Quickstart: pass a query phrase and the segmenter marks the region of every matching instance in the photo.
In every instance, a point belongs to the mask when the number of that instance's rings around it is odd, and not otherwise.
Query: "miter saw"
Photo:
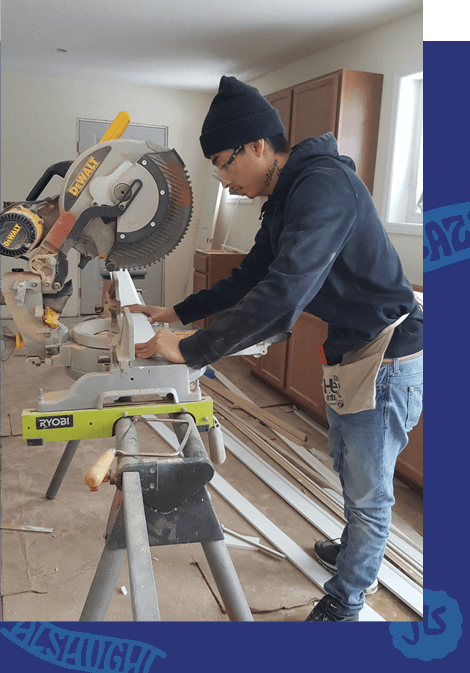
[[[16,269],[1,276],[1,290],[19,332],[14,334],[3,328],[3,360],[17,348],[22,348],[27,360],[36,365],[58,361],[75,381],[69,391],[39,394],[37,408],[23,411],[23,437],[29,444],[110,436],[117,418],[132,411],[134,415],[162,413],[162,404],[134,407],[141,397],[150,395],[164,401],[163,411],[179,413],[191,406],[191,414],[200,430],[215,430],[211,399],[202,397],[198,380],[205,369],[195,371],[184,365],[173,364],[160,357],[136,360],[134,344],[148,341],[162,325],[151,325],[144,314],[131,312],[124,306],[142,302],[127,270],[152,264],[174,250],[185,234],[191,219],[193,200],[189,175],[178,152],[143,141],[120,139],[128,120],[128,113],[120,113],[100,142],[73,161],[58,163],[48,169],[25,200],[11,205],[1,213],[0,254],[27,262],[28,270]],[[68,265],[67,254],[73,248],[79,252],[81,269],[96,256],[103,258],[112,280],[104,316],[94,316],[76,325],[71,332],[60,322],[60,316],[72,291],[72,281],[67,279]],[[63,186],[58,197],[40,197],[53,175],[63,176]],[[263,355],[271,342],[267,341],[237,353]],[[124,398],[134,401],[132,410],[118,403]],[[219,439],[214,439],[220,454],[224,454]]]
[[[91,259],[98,256],[106,260],[105,265],[108,271],[146,266],[170,253],[184,236],[190,222],[192,207],[192,190],[185,166],[177,152],[143,141],[117,139],[103,140],[72,162],[61,162],[48,169],[25,200],[11,205],[1,213],[0,254],[27,261],[28,270],[13,271],[2,276],[2,294],[19,331],[18,341],[24,342],[25,354],[37,364],[58,353],[59,346],[67,340],[67,331],[58,318],[72,292],[72,280],[67,281],[68,269],[67,253],[73,248],[80,253],[80,268],[84,267]],[[51,198],[40,198],[40,194],[54,174],[65,178],[60,194]]]

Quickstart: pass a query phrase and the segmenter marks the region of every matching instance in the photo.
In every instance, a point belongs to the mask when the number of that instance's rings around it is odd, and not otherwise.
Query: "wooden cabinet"
[[[328,131],[333,132],[337,138],[338,126],[338,105],[340,90],[340,73],[333,74],[318,78],[296,86],[293,91],[293,101],[291,125],[291,142],[293,146],[308,137],[317,137]]]
[[[195,293],[203,289],[208,289],[221,279],[229,276],[233,268],[238,267],[245,256],[245,253],[241,253],[218,250],[212,250],[206,251],[200,250],[196,250],[194,255],[193,292]],[[193,323],[194,326],[201,328],[209,327],[215,316],[211,316]]]
[[[409,440],[408,444],[399,456],[396,465],[396,476],[402,481],[412,486],[416,486],[421,490],[423,487],[423,413],[419,422],[409,434]]]
[[[289,88],[266,96],[267,100],[271,103],[271,105],[277,109],[282,123],[285,128],[285,135],[288,141],[291,142],[290,128],[291,128],[292,105],[293,95],[293,88]]]
[[[322,390],[322,365],[319,347],[327,338],[327,325],[320,319],[310,314],[303,312],[299,317],[294,325],[289,343],[287,362],[285,393],[312,412],[321,423],[327,424],[325,403]]]
[[[342,69],[266,96],[273,106],[278,110],[291,146],[309,137],[316,137],[331,130],[337,139],[340,153],[351,157],[355,161],[357,173],[372,194],[373,188],[383,80],[383,75],[379,74]]]
[[[251,356],[241,356],[240,361],[251,369],[255,375],[284,394],[290,399],[311,412],[321,424],[327,425],[325,404],[322,391],[322,366],[320,352],[318,347],[327,339],[327,325],[321,319],[304,312],[299,317],[292,329],[291,337],[286,341],[271,345],[266,355],[258,358]]]
[[[272,344],[268,349],[267,354],[257,358],[253,356],[240,356],[240,361],[251,369],[257,375],[261,377],[265,382],[284,392],[286,373],[287,354],[288,346],[288,341]]]

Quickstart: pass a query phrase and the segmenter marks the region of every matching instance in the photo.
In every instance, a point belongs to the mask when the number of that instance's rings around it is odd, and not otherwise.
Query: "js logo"
[[[434,659],[441,659],[456,649],[458,641],[462,634],[462,616],[457,601],[451,598],[443,591],[433,591],[424,589],[424,600],[423,621],[418,623],[391,623],[389,629],[392,636],[394,646],[402,652],[406,657],[428,661]]]

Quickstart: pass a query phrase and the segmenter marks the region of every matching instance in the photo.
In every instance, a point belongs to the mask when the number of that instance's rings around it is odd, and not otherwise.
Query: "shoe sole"
[[[320,565],[334,574],[336,574],[337,570],[336,565],[330,564],[322,559],[315,551],[315,555]],[[377,580],[368,588],[364,592],[365,595],[371,595],[377,592],[378,588],[378,582]]]
[[[336,565],[331,564],[325,561],[315,552],[316,557],[321,566],[330,571],[335,574],[337,571]]]

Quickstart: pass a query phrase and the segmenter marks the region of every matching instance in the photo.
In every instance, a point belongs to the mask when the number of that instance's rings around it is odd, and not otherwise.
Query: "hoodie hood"
[[[332,160],[338,167],[347,168],[355,173],[356,169],[354,162],[350,157],[339,154],[336,138],[332,132],[328,132],[320,136],[302,141],[293,147],[288,160],[282,171],[273,193],[269,198],[275,201],[284,191],[289,189],[299,173],[305,169],[317,167],[319,162],[323,160]],[[318,161],[312,161],[312,159],[317,159]]]
[[[328,157],[340,161],[355,171],[355,165],[353,160],[347,156],[339,154],[338,149],[337,140],[332,132],[328,132],[315,138],[310,138],[300,142],[292,148],[292,153],[309,161],[313,157]]]

